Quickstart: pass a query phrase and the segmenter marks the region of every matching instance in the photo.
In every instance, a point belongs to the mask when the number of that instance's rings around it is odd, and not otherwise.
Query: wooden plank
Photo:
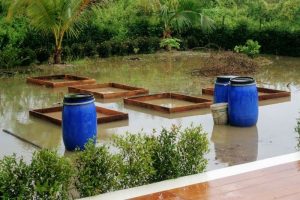
[[[104,116],[97,116],[97,123],[99,124],[112,122],[117,121],[124,120],[128,119],[128,113],[125,113],[101,107],[96,106],[96,109],[97,113],[102,114],[104,114]],[[60,112],[61,114],[62,110],[62,106],[58,107],[54,107],[41,109],[30,110],[29,113],[32,116],[49,121],[57,125],[61,125],[62,123],[62,119],[61,117],[57,117],[53,115],[51,115],[51,113]]]
[[[132,105],[142,107],[153,110],[168,113],[172,113],[190,111],[188,110],[207,108],[212,104],[212,101],[207,99],[185,95],[173,93],[158,93],[160,94],[156,94],[141,96],[128,98],[124,99],[124,103],[130,105]],[[160,99],[170,99],[185,101],[189,103],[194,103],[190,105],[185,105],[170,107],[155,104],[147,101],[155,100],[159,100]]]
[[[147,89],[125,85],[117,83],[102,83],[102,84],[82,85],[73,87],[69,87],[68,90],[70,92],[83,93],[87,93],[92,94],[96,97],[104,99],[109,99],[125,97],[129,97],[144,94],[148,94],[149,92]],[[125,91],[118,91],[107,93],[99,91],[92,91],[95,89],[103,89],[108,88],[112,88],[121,89]]]
[[[259,94],[259,101],[274,99],[279,98],[286,97],[290,97],[291,95],[291,93],[286,91],[271,89],[259,87],[257,87]],[[206,88],[202,89],[202,94],[206,95],[210,95],[213,96],[214,94],[214,88]]]
[[[300,161],[298,161],[289,163],[254,171],[242,174],[211,181],[190,185],[184,187],[176,188],[134,198],[134,200],[149,200],[160,199],[160,197],[164,197],[164,199],[179,199],[216,200],[237,200],[244,199],[242,200],[263,199],[282,199],[286,200],[291,199],[299,199],[300,191],[300,170],[299,172]]]
[[[33,77],[28,77],[26,81],[29,83],[40,85],[43,85],[47,87],[53,87],[51,88],[70,86],[84,84],[92,84],[96,82],[96,80],[88,78],[88,77],[77,76],[65,74],[60,75],[43,76]],[[52,81],[50,80],[54,80],[55,79],[60,79],[64,81],[58,82]]]

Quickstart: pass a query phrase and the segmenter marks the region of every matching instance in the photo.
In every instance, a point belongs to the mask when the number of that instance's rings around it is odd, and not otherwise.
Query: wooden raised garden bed
[[[257,87],[258,91],[259,100],[261,101],[266,100],[280,98],[285,97],[289,97],[291,96],[290,92],[279,90],[265,88],[259,87]],[[202,94],[205,95],[209,95],[213,96],[214,94],[214,88],[206,88],[202,89]]]
[[[55,124],[60,125],[62,124],[62,107],[60,106],[58,107],[54,107],[41,109],[37,109],[29,111],[30,115],[49,121]],[[101,107],[96,106],[97,114],[97,123],[106,123],[111,122],[128,119],[128,114],[126,113],[121,112],[108,109]]]
[[[195,109],[208,108],[212,103],[212,101],[207,99],[178,94],[172,93],[160,93],[162,94],[157,94],[135,97],[128,98],[123,100],[125,104],[138,106],[146,108],[167,113],[171,113],[182,112],[191,110]]]
[[[69,87],[69,92],[80,93],[91,93],[96,97],[100,98],[107,99],[117,98],[134,96],[144,94],[148,94],[149,91],[143,88],[134,87],[126,85],[115,83],[103,83],[103,84],[83,85],[73,87]]]
[[[96,80],[86,77],[76,76],[64,74],[62,75],[56,75],[46,76],[32,77],[28,77],[27,79],[27,83],[30,83],[40,85],[44,85],[47,87],[53,87],[51,88],[62,87],[71,86],[85,84],[92,84],[96,83]]]

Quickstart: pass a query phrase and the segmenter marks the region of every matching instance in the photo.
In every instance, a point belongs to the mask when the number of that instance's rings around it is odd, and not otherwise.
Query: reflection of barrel
[[[258,94],[256,84],[254,79],[249,77],[238,77],[230,80],[230,86],[228,94],[228,100],[229,108],[228,106],[229,121],[231,125],[245,127],[252,126],[256,124],[258,117]]]
[[[258,144],[258,134],[257,127],[255,126],[248,128],[241,128],[229,126],[223,126],[217,125],[219,126],[214,126],[211,140],[213,141],[215,149],[216,158],[223,163],[228,163],[229,166],[239,164],[245,163],[257,160]]]
[[[96,139],[97,131],[97,123],[96,108],[94,104],[94,98],[92,95],[84,94],[72,94],[70,95],[66,95],[64,99],[62,127],[63,127],[63,138],[66,149],[71,151],[77,148],[84,149],[84,145],[88,142],[89,139]]]

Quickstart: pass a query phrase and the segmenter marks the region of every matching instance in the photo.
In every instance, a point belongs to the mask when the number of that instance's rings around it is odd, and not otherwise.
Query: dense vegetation
[[[90,196],[115,190],[133,187],[164,180],[203,172],[206,169],[207,161],[204,156],[208,151],[208,140],[207,135],[200,126],[195,127],[193,126],[183,129],[174,126],[169,130],[163,129],[156,137],[156,133],[150,134],[137,134],[133,135],[128,133],[124,136],[117,136],[111,141],[111,145],[102,145],[95,147],[92,141],[87,144],[85,150],[76,154],[73,159],[73,165],[70,159],[58,156],[57,153],[49,150],[43,150],[35,153],[30,164],[26,164],[23,160],[17,159],[16,156],[9,156],[0,161],[0,199],[68,199],[75,191],[82,197]],[[112,147],[116,152],[113,154],[109,147]]]
[[[125,55],[135,53],[149,53],[154,52],[160,48],[161,39],[166,38],[177,49],[177,45],[170,38],[179,38],[180,50],[193,49],[197,47],[220,48],[233,50],[236,45],[242,45],[249,39],[258,41],[261,46],[261,52],[274,54],[296,56],[300,56],[300,0],[156,0],[152,1],[146,0],[98,0],[94,1],[82,0],[80,5],[69,5],[65,3],[58,7],[59,2],[73,2],[68,0],[55,0],[55,6],[51,5],[50,1],[22,0],[0,0],[0,67],[8,67],[16,65],[27,65],[34,62],[45,62],[55,53],[58,62],[57,53],[62,53],[63,60],[82,58],[87,56],[92,57],[96,56],[105,57],[112,55]],[[67,22],[68,29],[58,33],[63,33],[63,40],[58,40],[52,28],[61,26],[65,27],[63,22]],[[41,19],[37,20],[37,16],[41,16],[41,8],[45,8],[51,19]],[[28,2],[14,10],[14,2]],[[42,2],[41,7],[34,7],[36,2]],[[70,16],[74,16],[69,24]]]

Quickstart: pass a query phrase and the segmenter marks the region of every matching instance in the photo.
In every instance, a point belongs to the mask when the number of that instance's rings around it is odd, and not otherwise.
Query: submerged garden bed
[[[62,111],[63,107],[59,106],[60,107],[55,107],[40,109],[29,110],[30,115],[49,121],[55,124],[60,125],[62,124]],[[96,105],[97,119],[97,123],[99,124],[104,123],[115,122],[113,121],[127,120],[128,118],[128,114],[126,113],[121,112],[97,106]]]

